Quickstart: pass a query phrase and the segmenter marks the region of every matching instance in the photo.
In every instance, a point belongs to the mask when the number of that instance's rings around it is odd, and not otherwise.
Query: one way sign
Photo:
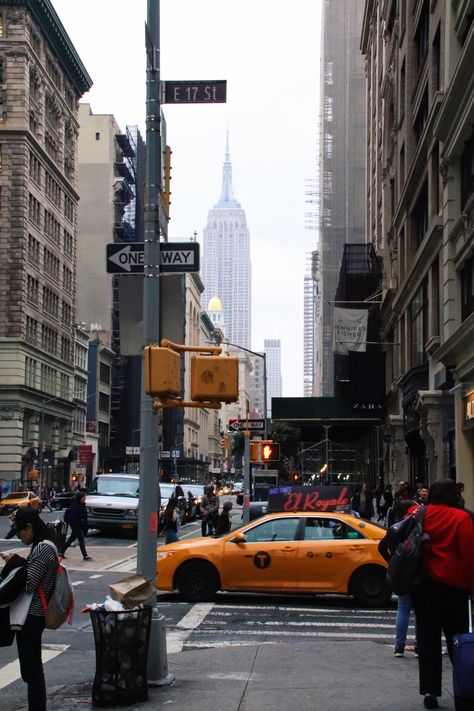
[[[199,243],[191,242],[177,242],[173,243],[160,243],[160,273],[198,272],[200,267]],[[106,272],[114,274],[135,274],[144,272],[144,243],[114,243],[106,245]]]

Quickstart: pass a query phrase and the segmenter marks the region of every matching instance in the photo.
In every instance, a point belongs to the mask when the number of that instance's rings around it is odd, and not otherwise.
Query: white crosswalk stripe
[[[0,689],[5,687],[21,678],[19,661],[17,660],[6,665],[1,668],[0,683]],[[50,644],[43,644],[42,649],[42,659],[44,665],[68,649],[71,645]]]

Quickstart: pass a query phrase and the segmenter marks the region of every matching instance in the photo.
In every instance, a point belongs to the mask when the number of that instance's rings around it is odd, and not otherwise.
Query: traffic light
[[[181,394],[180,354],[173,350],[155,345],[150,345],[145,347],[145,389],[146,393],[152,396],[176,396]]]
[[[229,448],[229,438],[227,435],[223,435],[225,436],[222,436],[220,444],[222,449],[226,452]]]
[[[273,442],[262,442],[262,463],[280,461],[280,444]]]
[[[261,446],[261,441],[251,441],[249,444],[249,458],[250,462],[260,462]]]
[[[191,357],[191,400],[196,401],[234,402],[238,400],[238,358],[230,356],[206,355],[197,355]]]

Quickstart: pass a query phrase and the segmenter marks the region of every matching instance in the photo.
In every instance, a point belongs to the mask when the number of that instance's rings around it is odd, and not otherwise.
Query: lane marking
[[[95,575],[91,575],[90,574],[89,579],[97,579],[103,577],[103,574],[93,574]]]
[[[76,581],[72,582],[72,585],[75,586],[81,585],[86,581]]]
[[[20,666],[18,660],[10,663],[1,668],[0,690],[21,678]],[[69,649],[70,645],[49,644],[43,644],[42,649],[42,660],[44,664],[50,661],[68,649]]]
[[[248,637],[254,636],[295,637],[310,637],[314,638],[321,637],[327,638],[356,639],[364,638],[365,639],[380,639],[393,641],[394,635],[358,632],[353,633],[347,632],[332,632],[300,631],[296,632],[286,631],[260,630],[246,631],[248,630],[237,630],[215,629],[201,628],[198,634],[207,635],[244,635]]]
[[[370,619],[384,619],[388,616],[396,617],[396,610],[389,610],[384,614],[379,611],[370,612],[366,610],[362,611],[356,608],[352,609],[335,609],[312,607],[291,607],[267,605],[243,605],[221,604],[217,601],[215,609],[248,610],[261,610],[305,613],[314,615],[323,613],[336,614],[341,617],[350,616],[366,617]]]
[[[168,653],[177,653],[182,651],[185,642],[191,634],[204,620],[215,605],[212,603],[199,603],[194,605],[191,609],[177,624],[175,629],[168,631],[166,636],[167,642],[167,649]]]

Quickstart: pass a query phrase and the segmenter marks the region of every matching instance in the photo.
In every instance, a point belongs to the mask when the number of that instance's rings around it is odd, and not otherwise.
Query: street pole
[[[267,373],[266,358],[266,354],[264,350],[263,354],[263,368],[264,390],[264,439],[268,438],[267,414]]]
[[[146,175],[144,217],[143,339],[145,345],[160,342],[160,286],[159,282],[160,258],[160,210],[161,160],[160,104],[160,0],[147,0],[146,49],[147,53],[146,108]],[[159,505],[160,501],[158,477],[159,467],[159,457],[156,419],[152,398],[145,393],[144,382],[144,365],[142,359],[142,373],[140,441],[139,515],[137,549],[137,573],[150,581],[153,587],[153,605],[147,675],[149,685],[162,685],[171,683],[175,677],[168,672],[165,627],[165,619],[156,605],[156,555]]]
[[[245,524],[249,522],[250,496],[250,438],[251,432],[247,429],[243,431],[244,441],[244,457],[245,461],[244,476],[244,484],[243,489],[244,489],[243,512],[243,523]]]

